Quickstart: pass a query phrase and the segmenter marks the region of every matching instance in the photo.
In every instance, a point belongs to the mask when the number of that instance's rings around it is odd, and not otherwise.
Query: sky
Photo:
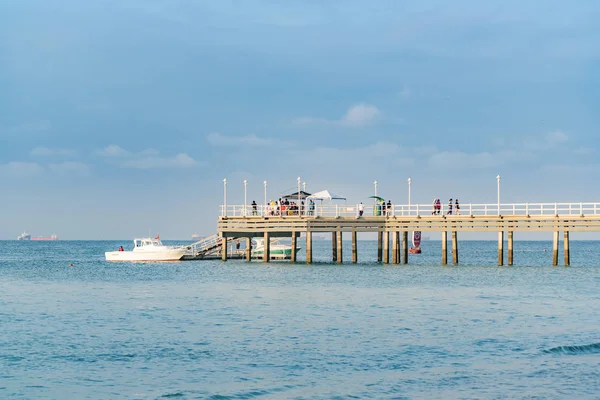
[[[327,2],[157,0],[5,0],[0,3],[0,239],[13,239],[25,229],[34,236],[56,234],[62,239],[127,239],[157,231],[164,238],[182,239],[215,233],[219,205],[223,200],[223,178],[228,178],[228,204],[243,203],[243,180],[248,180],[248,201],[262,202],[264,179],[271,199],[294,190],[299,176],[309,192],[325,189],[345,195],[353,205],[373,194],[373,181],[379,181],[378,193],[396,204],[407,203],[407,178],[411,177],[411,203],[430,204],[433,198],[459,198],[462,203],[496,203],[496,176],[500,174],[502,202],[600,202],[598,147],[600,118],[600,4],[596,1],[485,1],[473,0],[404,2],[395,0]]]

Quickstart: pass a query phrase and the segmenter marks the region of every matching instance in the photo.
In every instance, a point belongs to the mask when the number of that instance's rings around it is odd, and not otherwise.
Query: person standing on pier
[[[252,208],[252,215],[257,215],[257,204],[255,200],[253,200],[251,204]]]
[[[359,217],[362,217],[364,212],[364,204],[361,202],[358,207],[359,215]]]
[[[387,207],[386,215],[389,217],[390,215],[391,217],[392,211],[392,205],[391,200],[388,200]]]
[[[451,199],[450,197],[448,205],[448,210],[447,214],[450,215],[452,215],[453,201],[452,197]]]
[[[460,210],[459,201],[457,198],[455,201],[455,205],[454,209],[455,211],[455,215],[460,215],[460,211],[458,210]]]
[[[438,215],[441,214],[441,200],[438,198],[436,202],[437,206],[437,213]]]
[[[437,211],[437,200],[435,197],[433,200],[433,208],[432,215],[435,215]]]

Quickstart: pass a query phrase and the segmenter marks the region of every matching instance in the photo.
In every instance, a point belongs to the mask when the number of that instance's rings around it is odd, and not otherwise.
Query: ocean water
[[[0,399],[432,399],[595,399],[600,398],[600,242],[571,242],[571,267],[551,267],[550,242],[515,242],[515,266],[497,267],[496,242],[460,242],[460,266],[440,266],[440,242],[423,242],[423,255],[411,255],[409,265],[383,265],[376,263],[376,242],[359,242],[359,264],[330,264],[331,244],[327,241],[315,241],[315,265],[293,264],[286,262],[202,261],[171,263],[104,263],[103,253],[128,242],[75,241],[39,242],[0,242]],[[350,243],[344,243],[345,259],[350,260]]]

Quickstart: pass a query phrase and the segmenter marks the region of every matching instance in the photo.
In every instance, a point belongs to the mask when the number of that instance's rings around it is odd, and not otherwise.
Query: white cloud
[[[286,147],[294,145],[295,143],[271,138],[261,138],[254,134],[250,134],[245,136],[229,136],[214,132],[207,135],[206,138],[209,143],[215,146],[232,147],[242,147],[246,146],[255,147],[269,147],[273,146],[282,147]]]
[[[338,120],[331,120],[319,118],[307,117],[296,118],[293,123],[298,124],[321,123],[331,124],[355,127],[363,126],[374,121],[378,117],[381,115],[381,111],[375,106],[364,103],[360,103],[350,107],[344,115]]]
[[[549,133],[546,136],[546,140],[551,144],[557,144],[566,142],[569,138],[564,132],[560,131],[557,131]]]
[[[76,151],[72,149],[49,148],[45,147],[36,147],[31,150],[30,155],[34,156],[47,157],[57,156],[64,157],[70,157],[75,155]]]
[[[67,175],[88,176],[91,172],[90,167],[86,164],[78,162],[65,162],[61,163],[49,164],[48,167],[49,170],[54,173],[63,175]]]
[[[117,145],[108,145],[103,149],[98,151],[97,154],[107,157],[122,157],[126,156],[131,155],[131,153]]]
[[[43,169],[40,165],[36,163],[24,162],[11,162],[0,166],[0,171],[3,175],[21,177],[27,177],[37,175],[42,173]]]
[[[181,153],[173,157],[161,157],[153,156],[136,158],[125,161],[122,165],[123,167],[141,169],[166,168],[189,168],[198,165],[198,162],[188,155],[189,154]]]

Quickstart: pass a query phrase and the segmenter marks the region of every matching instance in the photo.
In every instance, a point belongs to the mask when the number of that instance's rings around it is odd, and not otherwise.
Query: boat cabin
[[[153,246],[158,247],[162,247],[163,245],[160,239],[152,238],[138,238],[134,239],[134,248],[149,247]]]

